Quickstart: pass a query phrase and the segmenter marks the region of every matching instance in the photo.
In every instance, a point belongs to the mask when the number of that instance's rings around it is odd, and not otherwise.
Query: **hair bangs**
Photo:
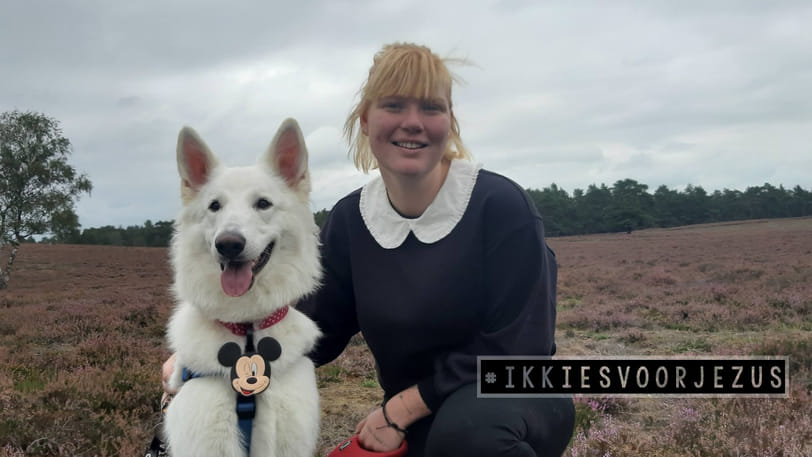
[[[450,104],[450,88],[453,80],[440,59],[431,55],[410,49],[399,49],[398,52],[382,53],[376,59],[376,71],[370,73],[365,96],[372,100],[388,96],[399,96],[423,99],[434,99],[440,94],[447,98]]]

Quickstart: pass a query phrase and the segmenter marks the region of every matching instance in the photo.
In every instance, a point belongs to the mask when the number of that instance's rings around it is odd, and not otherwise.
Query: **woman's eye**
[[[402,105],[402,103],[394,101],[387,101],[389,102],[384,102],[382,105],[384,109],[389,110],[397,110],[401,109]]]
[[[212,212],[216,212],[221,209],[221,205],[218,200],[213,200],[208,207],[208,209]]]
[[[274,205],[268,200],[264,198],[259,198],[261,199],[258,199],[255,205],[256,208],[260,210],[264,210],[269,208]]]
[[[425,111],[434,112],[442,112],[446,111],[444,105],[437,103],[426,103],[422,105],[422,109]]]

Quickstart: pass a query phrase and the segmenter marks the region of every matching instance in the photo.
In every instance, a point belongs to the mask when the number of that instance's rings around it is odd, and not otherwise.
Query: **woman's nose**
[[[407,130],[412,131],[416,130],[419,131],[423,129],[423,124],[419,107],[415,104],[409,103],[404,111],[404,116],[401,125],[401,127]]]

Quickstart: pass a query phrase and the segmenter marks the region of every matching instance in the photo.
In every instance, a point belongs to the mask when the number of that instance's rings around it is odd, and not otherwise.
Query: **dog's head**
[[[294,120],[288,119],[282,124],[267,150],[253,167],[223,167],[194,130],[186,126],[180,131],[177,148],[177,162],[181,181],[182,211],[176,222],[172,246],[172,259],[176,277],[174,288],[180,299],[190,301],[211,317],[227,321],[243,321],[261,318],[269,312],[301,297],[314,289],[320,277],[316,229],[309,203],[310,184],[305,143],[300,129]]]

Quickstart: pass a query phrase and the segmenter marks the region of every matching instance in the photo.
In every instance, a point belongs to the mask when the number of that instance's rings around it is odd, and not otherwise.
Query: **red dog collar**
[[[405,456],[408,449],[407,442],[404,440],[399,448],[395,450],[387,452],[376,452],[364,449],[363,449],[358,441],[358,435],[355,435],[338,445],[327,457],[400,457]]]
[[[259,329],[265,329],[281,321],[287,314],[289,309],[288,304],[267,317],[263,320],[258,322],[256,326]],[[238,323],[217,321],[222,325],[229,329],[235,336],[245,336],[247,332],[247,328],[255,325],[251,323]]]

